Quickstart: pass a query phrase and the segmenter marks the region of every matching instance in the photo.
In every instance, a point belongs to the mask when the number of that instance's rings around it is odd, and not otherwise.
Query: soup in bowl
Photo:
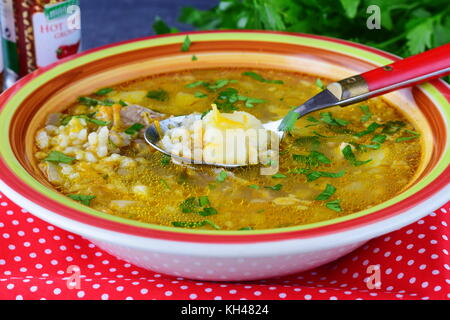
[[[184,36],[168,36],[127,43],[90,52],[30,75],[4,94],[0,119],[5,140],[2,150],[2,191],[34,214],[51,223],[85,236],[112,253],[145,268],[193,278],[215,280],[243,280],[269,277],[308,269],[335,259],[374,237],[405,225],[423,216],[448,199],[448,114],[447,87],[439,81],[412,89],[406,89],[344,108],[336,107],[306,116],[281,140],[276,160],[277,172],[262,175],[260,169],[274,164],[270,156],[265,163],[231,168],[181,163],[151,148],[142,137],[147,125],[178,115],[198,115],[202,121],[204,152],[208,145],[206,128],[246,128],[282,118],[288,111],[322,90],[326,83],[390,62],[394,57],[365,47],[330,39],[299,35],[251,32],[193,33],[191,52],[180,52]],[[177,149],[181,139],[175,132],[165,142]]]

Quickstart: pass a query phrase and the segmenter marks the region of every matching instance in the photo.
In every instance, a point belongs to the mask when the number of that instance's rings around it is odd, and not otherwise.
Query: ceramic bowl
[[[396,56],[368,47],[340,40],[310,35],[252,31],[228,31],[190,33],[192,44],[189,53],[179,50],[186,35],[180,34],[153,37],[117,44],[86,52],[30,74],[0,96],[0,190],[11,199],[38,217],[54,225],[83,236],[112,254],[143,268],[181,277],[208,280],[231,281],[260,279],[294,273],[322,265],[346,254],[371,239],[402,227],[424,216],[448,201],[450,193],[449,176],[450,152],[449,148],[450,88],[440,80],[388,94],[383,98],[397,106],[421,129],[424,143],[424,153],[421,166],[412,184],[396,197],[369,209],[340,218],[302,226],[256,231],[218,231],[190,230],[152,225],[113,216],[79,205],[55,191],[42,175],[33,156],[35,131],[42,125],[48,113],[61,111],[78,96],[91,93],[96,88],[105,87],[143,76],[173,71],[198,68],[225,67],[271,68],[297,71],[336,80],[398,60]],[[199,60],[193,62],[190,57],[195,53]]]

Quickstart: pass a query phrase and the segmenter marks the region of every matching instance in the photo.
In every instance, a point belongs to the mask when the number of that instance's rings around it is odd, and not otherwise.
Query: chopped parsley
[[[205,93],[198,91],[196,92],[195,92],[194,96],[198,98],[206,98],[207,96]]]
[[[187,88],[194,88],[200,86],[207,86],[208,84],[207,82],[203,81],[197,81],[190,83],[184,86]]]
[[[404,131],[412,135],[410,136],[396,138],[395,142],[397,143],[399,142],[408,141],[420,137],[420,135],[419,133],[414,131],[408,130],[405,129]]]
[[[152,90],[147,93],[146,97],[148,97],[148,98],[160,101],[164,101],[168,100],[168,92],[162,89],[157,89],[159,90]]]
[[[293,110],[290,110],[287,115],[283,118],[278,130],[283,131],[292,131],[293,128],[295,124],[299,117],[299,114]]]
[[[315,83],[317,87],[323,90],[325,87],[323,83],[320,78],[317,78]]]
[[[247,187],[257,190],[261,188],[259,186],[255,184],[250,184],[252,185],[247,185],[249,186]]]
[[[68,197],[83,204],[83,205],[90,206],[91,201],[97,197],[94,195],[90,195],[74,194],[70,194],[66,196]]]
[[[333,186],[329,184],[327,184],[325,190],[320,194],[316,197],[316,200],[327,200],[336,192],[336,188]]]
[[[171,159],[171,157],[169,155],[163,154],[161,159],[160,162],[162,166],[166,166],[170,163]]]
[[[378,128],[383,126],[375,122],[372,122],[366,129],[366,130],[359,132],[355,133],[354,135],[358,137],[361,137],[368,134],[372,133],[378,129]]]
[[[227,172],[224,170],[222,170],[216,178],[216,181],[220,182],[224,182],[225,180],[228,176]]]
[[[272,178],[276,179],[287,178],[287,176],[281,173],[277,173],[273,175],[272,174]]]
[[[112,88],[103,88],[101,89],[96,92],[95,91],[95,95],[99,96],[103,96],[115,90]]]
[[[320,140],[318,136],[301,136],[294,141],[295,144],[300,145],[308,144],[315,148],[319,146],[320,144]]]
[[[405,123],[401,121],[389,121],[383,125],[384,129],[383,127],[382,133],[385,134],[392,135],[396,133],[406,126],[406,123]]]
[[[311,151],[309,155],[302,155],[294,154],[293,156],[293,160],[301,162],[308,166],[312,167],[316,167],[320,165],[321,164],[330,164],[331,160],[322,153],[317,151]]]
[[[342,119],[334,118],[331,113],[332,112],[323,112],[325,113],[320,113],[321,118],[319,119],[323,122],[329,125],[334,126],[345,126],[350,123],[349,122],[349,121]]]
[[[60,163],[70,164],[71,163],[75,160],[75,158],[68,156],[61,152],[57,151],[52,151],[44,160],[49,162]]]
[[[252,78],[255,80],[266,83],[277,84],[283,84],[285,83],[281,80],[270,80],[265,78],[259,74],[258,74],[254,72],[243,72],[242,75],[251,77]]]
[[[371,160],[371,159],[363,161],[359,160],[357,160],[355,155],[354,154],[350,145],[348,145],[342,150],[342,154],[343,154],[345,159],[349,161],[353,166],[358,166],[363,165],[373,160]]]
[[[334,200],[326,203],[325,206],[329,209],[337,212],[341,212],[342,210],[341,206],[340,205],[340,200]]]
[[[300,168],[296,169],[290,170],[290,173],[299,174],[303,174],[307,177],[307,181],[310,182],[316,180],[321,177],[338,178],[342,177],[345,173],[345,170],[342,170],[336,173],[320,171],[315,171],[310,169],[304,168]]]
[[[130,135],[134,135],[138,133],[143,127],[144,129],[144,125],[139,123],[135,123],[124,131],[126,134]]]
[[[247,231],[252,230],[254,229],[250,226],[246,226],[248,227],[244,227],[237,230],[239,231]]]
[[[189,51],[191,44],[192,43],[188,35],[187,34],[183,42],[181,49],[182,52],[186,52]]]
[[[368,105],[361,105],[359,107],[363,113],[360,120],[362,122],[364,122],[369,121],[373,114],[371,113]]]
[[[282,184],[277,184],[273,186],[265,186],[264,188],[270,189],[276,191],[277,191],[281,190],[282,186]]]
[[[196,55],[192,55],[191,60],[192,61],[197,61],[198,59]]]

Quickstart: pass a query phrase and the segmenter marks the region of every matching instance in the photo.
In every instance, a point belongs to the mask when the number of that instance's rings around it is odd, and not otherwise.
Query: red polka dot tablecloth
[[[143,299],[184,299],[188,300],[211,299],[221,300],[292,299],[324,299],[328,300],[345,299],[450,299],[450,269],[449,244],[450,202],[417,222],[399,230],[373,240],[343,258],[315,269],[298,274],[278,278],[242,283],[201,282],[152,272],[139,268],[106,253],[85,239],[48,224],[22,209],[0,193],[0,299]],[[380,284],[379,288],[368,289],[367,282],[369,265],[377,268]],[[76,274],[78,281],[73,279]]]

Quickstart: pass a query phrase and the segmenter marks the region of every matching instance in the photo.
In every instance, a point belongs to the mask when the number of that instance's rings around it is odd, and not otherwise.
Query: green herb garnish
[[[164,154],[163,154],[161,159],[160,162],[162,166],[166,166],[170,163],[171,159],[171,156]]]
[[[265,186],[264,188],[270,189],[276,191],[277,191],[281,190],[282,186],[282,184],[277,184],[273,186]]]
[[[188,35],[187,34],[183,42],[181,49],[182,52],[186,52],[189,51],[191,44],[192,43]]]
[[[372,133],[380,127],[383,126],[375,122],[372,122],[366,129],[366,130],[353,134],[358,137],[361,137],[368,134]]]
[[[342,210],[340,204],[340,200],[334,200],[329,202],[328,202],[325,204],[328,209],[329,207],[329,209],[337,212],[341,212]]]
[[[272,80],[266,79],[262,76],[261,75],[254,72],[243,72],[242,75],[251,77],[252,78],[258,81],[266,83],[277,84],[283,84],[285,83],[281,80]]]
[[[52,151],[44,160],[49,162],[60,163],[70,164],[71,163],[75,160],[75,158],[68,156],[61,152],[57,151]]]
[[[222,170],[216,178],[216,181],[220,182],[224,182],[225,180],[228,176],[227,172],[223,170]]]
[[[94,195],[90,195],[74,194],[70,194],[66,196],[68,197],[83,204],[83,205],[90,206],[91,201],[97,197]]]
[[[399,142],[408,141],[420,137],[420,134],[417,132],[409,130],[403,130],[406,132],[412,135],[410,136],[396,138],[395,142],[397,143]]]
[[[244,227],[237,230],[239,231],[247,231],[252,230],[254,229],[250,226],[246,226],[248,227]]]
[[[302,162],[308,166],[315,167],[319,166],[321,164],[330,164],[331,160],[322,153],[317,151],[311,151],[309,155],[302,155],[294,154],[292,158],[296,161]]]
[[[371,118],[373,114],[371,113],[368,105],[361,105],[359,107],[363,113],[363,116],[362,116],[360,121],[362,122],[366,122],[367,121]]]
[[[336,192],[336,188],[333,186],[329,184],[327,184],[325,190],[320,194],[316,197],[316,200],[327,200]]]
[[[329,125],[334,126],[345,126],[350,123],[349,122],[349,121],[341,119],[335,118],[332,116],[331,112],[323,112],[325,113],[320,113],[321,118],[319,119],[323,122]]]
[[[162,89],[157,89],[159,90],[153,90],[148,92],[146,96],[148,98],[160,101],[166,101],[168,98],[168,92]]]
[[[197,61],[198,59],[196,55],[192,55],[191,60],[192,61]]]
[[[198,98],[206,98],[207,96],[205,93],[198,91],[196,92],[195,92],[194,96]]]
[[[315,180],[321,177],[338,178],[342,177],[345,173],[345,170],[342,170],[336,173],[331,172],[317,171],[305,168],[297,168],[299,169],[294,169],[289,171],[290,173],[297,174],[303,174],[307,177],[307,181],[310,182]]]
[[[296,112],[292,110],[288,112],[288,113],[283,119],[278,129],[278,130],[282,131],[286,131],[288,132],[292,131],[293,128],[295,124],[299,117],[299,114]]]
[[[387,123],[383,124],[384,129],[383,127],[382,133],[385,134],[391,135],[396,133],[406,126],[406,123],[405,123],[401,121],[388,121]]]
[[[143,127],[144,129],[144,125],[139,123],[135,123],[124,131],[126,134],[130,135],[134,135],[138,133]]]
[[[250,184],[252,185],[247,185],[249,186],[247,187],[257,190],[261,188],[259,186],[255,184]]]
[[[96,92],[95,91],[95,95],[99,96],[103,96],[115,90],[112,88],[103,88],[101,89]]]
[[[287,176],[281,173],[277,173],[273,175],[272,174],[272,178],[276,179],[287,178]]]
[[[190,83],[184,86],[187,88],[194,88],[200,86],[207,86],[208,84],[207,82],[203,81],[197,81]]]
[[[350,145],[346,145],[342,151],[343,154],[345,159],[349,161],[353,166],[358,166],[363,165],[373,160],[371,160],[371,159],[363,161],[359,160],[357,160],[355,155],[354,154]]]
[[[325,87],[323,83],[320,78],[317,78],[315,83],[317,87],[318,87],[323,90]]]

